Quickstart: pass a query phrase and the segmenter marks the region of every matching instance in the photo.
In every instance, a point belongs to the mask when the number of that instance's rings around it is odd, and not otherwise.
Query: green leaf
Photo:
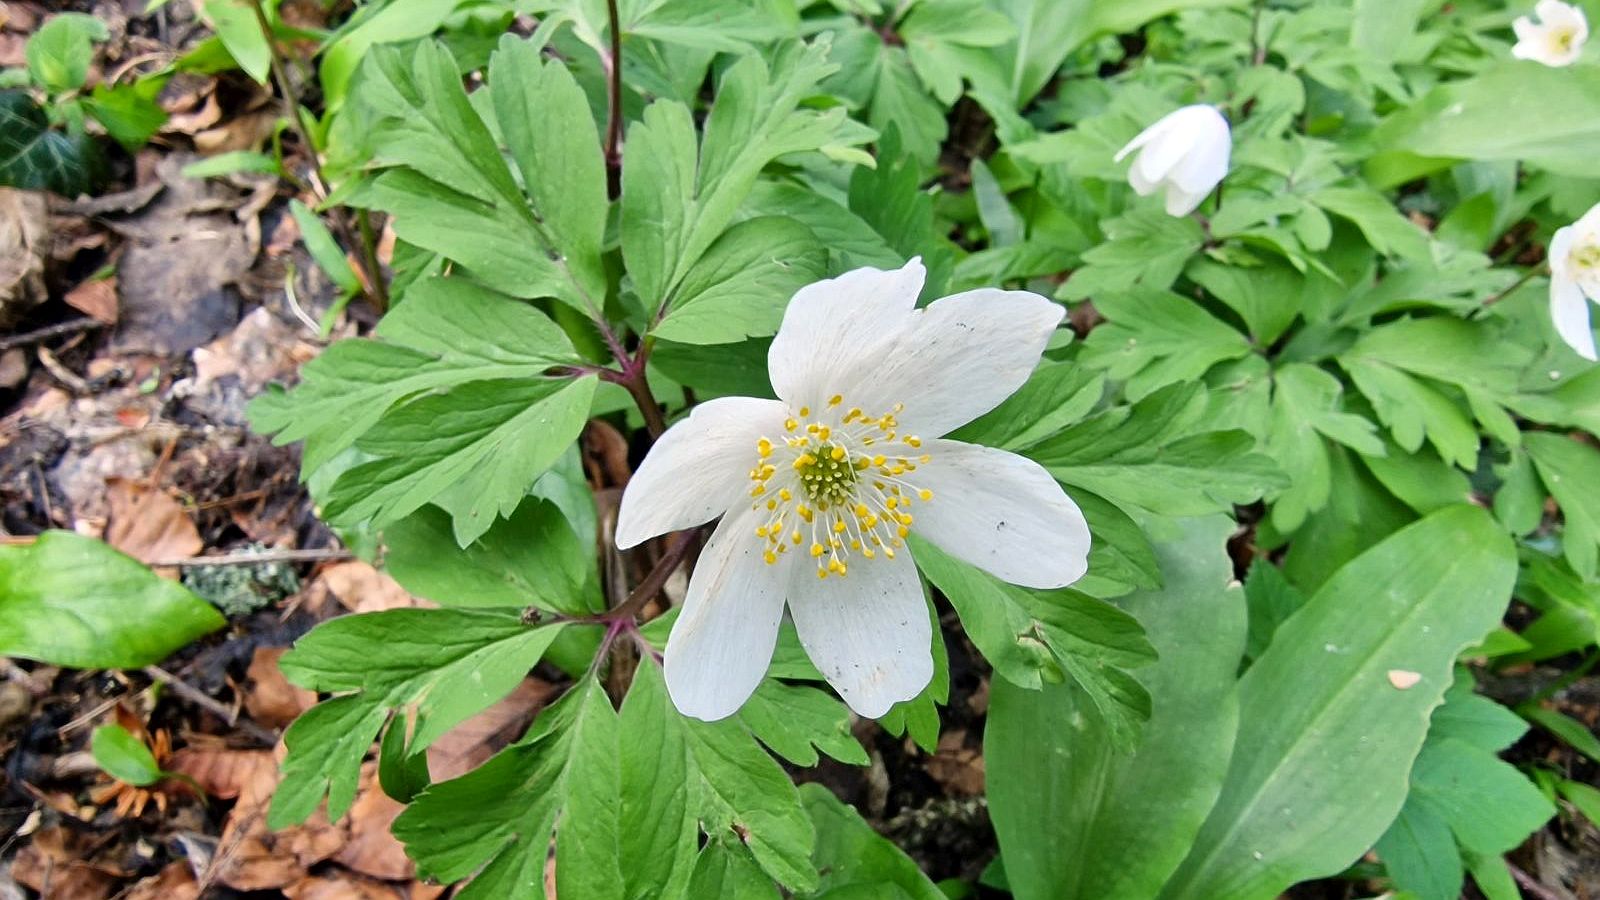
[[[261,432],[275,433],[276,444],[306,441],[302,470],[307,476],[346,449],[404,399],[466,383],[500,379],[531,379],[553,366],[579,363],[579,357],[560,327],[533,306],[513,301],[460,278],[429,278],[413,283],[402,303],[382,320],[374,336],[382,340],[345,340],[336,343],[302,369],[300,385],[294,391],[267,393],[253,401],[248,410],[252,425]]]
[[[1146,509],[1166,516],[1203,515],[1228,509],[1232,505],[1252,502],[1271,490],[1284,485],[1283,476],[1267,457],[1250,452],[1255,442],[1249,434],[1237,430],[1190,433],[1205,413],[1206,396],[1200,385],[1191,383],[1166,387],[1132,405],[1107,409],[1026,450],[1026,455],[1042,464],[1060,481],[1085,488],[1120,506]]]
[[[867,753],[850,731],[850,711],[835,698],[817,688],[789,685],[770,679],[765,681],[739,711],[738,718],[758,739],[775,753],[794,765],[806,767],[816,766],[819,760],[818,750],[843,763],[865,766],[870,762]]]
[[[1109,321],[1089,333],[1081,358],[1084,364],[1105,370],[1112,379],[1124,381],[1126,397],[1134,402],[1167,385],[1196,380],[1217,363],[1244,356],[1252,350],[1247,337],[1209,314],[1193,300],[1167,291],[1136,287],[1125,292],[1102,292],[1095,294],[1095,307]]]
[[[529,496],[508,516],[464,548],[456,546],[451,517],[438,507],[426,506],[385,528],[385,569],[410,593],[450,607],[537,607],[553,613],[579,616],[603,611],[591,545],[586,545],[555,503]]]
[[[857,86],[853,93],[865,106],[865,120],[881,133],[893,125],[898,130],[903,141],[903,152],[925,171],[933,167],[949,129],[942,104],[926,91],[905,48],[887,46],[879,35],[868,29],[859,29],[841,37],[834,55]],[[944,90],[948,91],[949,83],[945,81]]]
[[[1573,749],[1594,761],[1600,762],[1600,740],[1588,726],[1571,717],[1532,701],[1518,706],[1517,713],[1564,741]]]
[[[216,34],[229,54],[242,70],[259,83],[265,84],[269,77],[272,50],[252,6],[258,0],[205,0],[197,10],[198,15]]]
[[[1002,679],[995,680],[985,741],[990,807],[1004,856],[1008,883],[1019,898],[1153,898],[1183,857],[1217,795],[1232,749],[1239,708],[1234,685],[1246,631],[1244,601],[1237,587],[1228,588],[1232,568],[1224,547],[1233,525],[1224,517],[1179,521],[1155,544],[1165,588],[1132,594],[1119,602],[1144,623],[1161,658],[1142,674],[1152,696],[1152,713],[1136,753],[1117,754],[1103,725],[1087,711],[1083,694],[1069,686],[1047,686],[1041,691],[1022,690]]]
[[[1105,392],[1105,376],[1075,362],[1057,362],[1046,358],[1036,367],[1022,387],[994,409],[952,433],[951,439],[1013,450],[1025,448],[1079,421],[1099,403]]]
[[[1412,260],[1428,260],[1431,256],[1429,236],[1399,212],[1391,202],[1375,191],[1353,187],[1325,187],[1309,195],[1309,200],[1326,211],[1349,221],[1359,229],[1373,247],[1382,254]]]
[[[1600,499],[1593,489],[1600,477],[1600,453],[1589,445],[1550,433],[1531,432],[1525,435],[1525,446],[1543,482],[1561,508],[1563,519],[1562,546],[1565,557],[1579,576],[1587,580],[1596,576],[1597,554],[1600,550]]]
[[[1562,779],[1556,785],[1562,797],[1574,806],[1591,824],[1600,823],[1600,791],[1584,783]]]
[[[1251,566],[1244,583],[1249,613],[1248,637],[1244,655],[1253,660],[1258,658],[1266,651],[1277,629],[1305,604],[1306,596],[1286,578],[1281,569],[1267,560],[1258,558]]]
[[[318,692],[350,692],[323,702],[297,719],[284,736],[289,753],[282,766],[283,780],[274,794],[268,822],[274,830],[306,819],[327,794],[329,819],[339,819],[353,802],[361,761],[392,711],[415,706],[415,722],[405,755],[420,753],[451,728],[512,692],[564,627],[560,623],[537,628],[526,626],[517,615],[465,610],[400,609],[333,619],[315,628],[279,660],[282,671],[293,683]]]
[[[217,177],[237,173],[254,173],[282,175],[282,168],[274,157],[251,151],[232,151],[205,158],[182,167],[181,174],[187,178],[202,178]]]
[[[1482,509],[1463,504],[1439,511],[1393,535],[1340,569],[1276,634],[1271,645],[1240,681],[1241,716],[1236,747],[1221,794],[1191,852],[1167,889],[1171,897],[1272,897],[1295,882],[1337,873],[1365,852],[1399,812],[1407,792],[1407,774],[1426,733],[1429,713],[1448,687],[1455,656],[1497,624],[1509,600],[1518,567],[1512,542]],[[1421,681],[1404,690],[1389,682],[1389,671],[1417,672]]]
[[[1071,496],[1084,514],[1093,536],[1088,559],[1089,570],[1085,577],[1074,585],[1075,589],[1102,598],[1117,596],[1139,588],[1157,588],[1161,582],[1158,564],[1150,542],[1143,529],[1125,512],[1115,505],[1086,490],[1074,489]]]
[[[490,130],[464,92],[454,58],[442,46],[426,41],[406,48],[374,47],[364,61],[357,99],[370,116],[370,141],[376,162],[389,168],[376,179],[362,201],[392,214],[396,234],[404,241],[448,257],[483,284],[517,297],[555,297],[594,317],[604,303],[606,283],[599,252],[607,206],[603,163],[597,131],[585,97],[563,63],[541,61],[535,48],[509,34],[502,40],[489,65],[493,111],[521,178],[514,178]]]
[[[52,130],[44,112],[25,91],[0,91],[0,185],[29,190],[49,190],[68,198],[89,192],[96,175],[98,153],[87,137],[66,135]]]
[[[1460,897],[1464,879],[1463,861],[1448,823],[1427,804],[1409,801],[1375,846],[1395,887],[1415,895],[1421,900],[1456,900]]]
[[[1038,689],[1044,681],[1068,677],[1082,690],[1116,748],[1127,751],[1135,745],[1141,724],[1150,715],[1150,694],[1127,670],[1151,663],[1157,656],[1136,619],[1108,603],[1071,590],[1040,591],[1011,585],[943,553],[931,544],[913,538],[914,558],[926,577],[950,600],[974,644],[1002,677],[1023,688]]]
[[[778,888],[762,871],[747,848],[737,841],[709,841],[699,855],[686,896],[691,898],[712,897],[728,900],[780,900]]]
[[[1355,464],[1343,448],[1330,448],[1331,499],[1323,509],[1311,514],[1296,533],[1283,560],[1284,573],[1302,591],[1313,592],[1344,564],[1416,518],[1415,514],[1386,491],[1363,469]]]
[[[629,129],[627,162],[622,175],[621,245],[634,288],[649,315],[671,312],[682,299],[679,287],[692,268],[726,229],[763,168],[779,155],[820,148],[832,136],[842,117],[842,108],[824,112],[801,108],[799,103],[813,92],[818,81],[836,68],[825,60],[829,46],[825,40],[810,45],[784,44],[769,68],[757,54],[741,57],[722,77],[698,147],[690,110],[675,101],[657,99]]]
[[[92,42],[106,40],[109,36],[107,26],[95,16],[79,13],[63,13],[53,16],[35,31],[26,43],[24,51],[29,70],[35,82],[53,94],[75,91],[84,86],[93,57]]]
[[[1384,121],[1374,137],[1378,147],[1427,157],[1484,160],[1513,160],[1581,178],[1592,175],[1593,147],[1600,138],[1600,68],[1585,66],[1565,69],[1551,68],[1527,61],[1506,61],[1471,78],[1440,85],[1416,103],[1403,108]]]
[[[457,8],[463,5],[462,0],[413,0],[403,4],[383,4],[364,7],[354,13],[350,21],[353,26],[340,30],[338,37],[321,52],[318,74],[327,112],[335,112],[344,104],[349,83],[369,48],[377,44],[402,42],[426,37],[436,31]],[[367,10],[375,10],[372,14],[361,17]]]
[[[150,749],[146,744],[123,727],[114,724],[99,727],[94,730],[91,740],[91,751],[97,765],[108,774],[120,781],[138,788],[154,784],[164,776]]]
[[[823,875],[816,896],[833,898],[853,888],[864,892],[850,895],[865,898],[905,897],[909,900],[945,900],[945,896],[903,851],[873,830],[855,809],[846,805],[821,784],[809,783],[800,787],[801,799],[816,831],[817,838],[813,861]]]
[[[1479,855],[1499,855],[1515,848],[1556,813],[1552,804],[1522,773],[1490,752],[1454,738],[1430,739],[1417,759],[1411,777],[1413,798],[1441,815],[1447,821],[1463,849]]]
[[[937,297],[942,295],[953,264],[954,249],[935,220],[933,196],[922,188],[923,177],[916,162],[903,152],[900,126],[892,125],[885,128],[877,147],[878,165],[874,168],[859,167],[852,173],[849,184],[848,202],[850,210],[867,222],[902,257],[921,255],[928,270],[928,277],[923,289],[923,296]]]
[[[1322,508],[1330,499],[1332,487],[1331,466],[1324,438],[1335,440],[1368,455],[1381,456],[1386,452],[1373,424],[1365,418],[1341,411],[1342,385],[1334,375],[1308,364],[1291,363],[1274,371],[1271,416],[1265,450],[1289,478],[1289,485],[1275,496],[1272,509],[1273,525],[1285,534],[1300,526],[1306,515]]]
[[[487,531],[496,518],[511,515],[532,481],[549,468],[577,437],[586,420],[598,379],[588,376],[573,380],[555,379],[475,381],[416,399],[387,414],[356,441],[357,449],[376,457],[339,475],[322,510],[330,522],[349,526],[369,519],[380,525],[404,516],[446,493],[465,502],[463,507],[450,502],[458,544],[470,543]]]
[[[90,96],[84,100],[84,109],[105,127],[108,134],[131,154],[143,147],[167,120],[167,115],[156,99],[167,82],[166,77],[151,77],[109,88],[102,84],[96,85]]]
[[[192,641],[225,626],[224,618],[210,605],[175,582],[160,578],[140,563],[97,540],[65,531],[46,531],[30,544],[0,546],[0,654],[83,669],[136,668],[156,663]]]
[[[1102,223],[1106,240],[1083,254],[1083,264],[1055,294],[1059,299],[1080,300],[1109,292],[1128,291],[1136,286],[1158,290],[1169,288],[1193,255],[1204,246],[1205,236],[1199,223],[1189,218],[1171,217],[1157,206],[1137,205],[1117,218]]]
[[[361,282],[343,250],[318,215],[297,198],[290,202],[290,212],[300,231],[303,243],[317,265],[346,294],[355,294],[361,290]]]
[[[1184,274],[1241,316],[1258,344],[1268,347],[1284,333],[1300,313],[1309,281],[1324,277],[1317,273],[1302,274],[1286,263],[1270,257],[1262,261],[1261,265],[1249,268],[1221,264],[1207,257],[1193,257]]]
[[[795,184],[771,181],[757,181],[740,211],[755,216],[787,216],[805,225],[828,252],[831,259],[828,272],[842,272],[864,265],[886,268],[897,267],[904,262],[902,255],[891,248],[873,227],[839,202]]]
[[[674,304],[652,332],[656,337],[692,344],[719,344],[775,334],[791,297],[800,288],[825,276],[827,254],[808,228],[793,219],[771,216],[745,220],[728,228],[684,274]]]

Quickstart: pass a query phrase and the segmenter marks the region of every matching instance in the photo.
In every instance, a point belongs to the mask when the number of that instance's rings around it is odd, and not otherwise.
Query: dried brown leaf
[[[204,545],[195,525],[179,503],[163,491],[151,489],[145,482],[116,477],[106,480],[109,517],[105,533],[105,540],[119,550],[143,562],[189,557],[198,554]]]
[[[316,693],[291,685],[279,668],[278,661],[288,648],[280,647],[261,647],[256,649],[246,673],[248,681],[243,694],[243,706],[256,722],[272,728],[283,728],[316,703]]]

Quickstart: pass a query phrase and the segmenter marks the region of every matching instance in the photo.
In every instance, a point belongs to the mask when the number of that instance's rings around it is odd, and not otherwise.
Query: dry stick
[[[301,116],[299,105],[293,92],[261,0],[251,0],[251,7],[262,35],[268,46],[270,71],[283,100],[285,111],[297,136],[305,148],[315,179],[315,189],[325,197],[328,190],[328,182],[323,173],[316,145],[312,140]],[[365,241],[358,240],[343,216],[329,215],[343,247],[361,250],[368,277],[365,282],[369,287],[372,299],[382,311],[388,309],[388,295],[383,281],[381,268],[375,267],[376,257]]]
[[[1539,900],[1561,900],[1560,896],[1517,866],[1508,861],[1506,865],[1516,881],[1524,890]]]
[[[157,666],[146,666],[143,671],[152,678],[164,684],[184,699],[220,717],[231,727],[236,727],[265,746],[275,746],[278,736],[249,720],[239,720],[235,711],[186,683],[174,675]]]
[[[177,567],[183,568],[328,561],[344,561],[356,558],[354,553],[346,549],[322,549],[278,550],[220,556],[198,556],[169,560],[157,560],[147,564],[153,568]]]
[[[104,327],[105,323],[93,318],[86,317],[44,327],[20,334],[0,338],[0,352],[16,347],[28,345],[52,338]]]

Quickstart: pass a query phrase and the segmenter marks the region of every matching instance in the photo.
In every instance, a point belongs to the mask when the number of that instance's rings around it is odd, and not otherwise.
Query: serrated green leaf
[[[1298,528],[1308,514],[1322,508],[1330,498],[1332,487],[1331,466],[1325,439],[1334,440],[1368,456],[1382,456],[1387,452],[1372,423],[1365,418],[1342,411],[1342,386],[1336,377],[1317,367],[1301,363],[1291,363],[1273,371],[1273,392],[1270,423],[1264,449],[1289,478],[1289,485],[1274,497],[1272,512],[1274,526],[1286,534]]]
[[[1251,344],[1243,334],[1210,315],[1193,300],[1162,290],[1135,287],[1126,291],[1105,291],[1095,295],[1095,306],[1109,321],[1093,330],[1085,341],[1081,361],[1086,365],[1105,370],[1112,379],[1124,381],[1127,399],[1136,401],[1171,383],[1195,381],[1218,362],[1239,358],[1251,352]]]
[[[1374,847],[1395,887],[1413,894],[1421,900],[1455,900],[1460,897],[1464,878],[1463,862],[1448,823],[1425,803],[1408,802]]]
[[[100,541],[65,531],[46,531],[30,544],[0,546],[0,654],[85,669],[135,668],[156,663],[184,645],[225,625],[223,617],[209,604],[175,582],[160,578],[145,566]]]
[[[665,317],[651,330],[656,337],[690,344],[721,344],[775,334],[791,297],[800,288],[825,276],[826,252],[807,227],[790,218],[770,216],[745,220],[728,228],[684,274],[675,299]]]
[[[1525,435],[1525,446],[1542,481],[1561,508],[1563,516],[1562,549],[1566,558],[1581,578],[1590,579],[1595,575],[1600,547],[1600,502],[1593,488],[1600,480],[1600,453],[1590,446],[1555,434],[1535,432]]]
[[[780,900],[778,888],[762,871],[747,848],[735,841],[709,841],[699,854],[687,895],[691,897],[715,897],[724,900]]]
[[[561,510],[554,503],[533,497],[523,499],[515,511],[466,547],[457,547],[450,514],[429,505],[384,528],[386,570],[410,593],[450,607],[537,607],[552,612],[576,616],[599,612],[602,605],[591,547],[580,538]]]
[[[1399,212],[1392,203],[1373,190],[1353,187],[1325,187],[1309,195],[1311,202],[1355,225],[1374,248],[1382,254],[1415,260],[1428,260],[1431,254],[1429,236]]]
[[[339,819],[354,799],[361,761],[391,712],[415,706],[415,722],[406,755],[418,754],[451,728],[510,693],[539,659],[564,626],[559,623],[536,628],[524,624],[517,615],[463,610],[402,609],[331,619],[310,632],[279,660],[282,672],[295,684],[321,692],[350,692],[321,703],[297,719],[284,736],[289,753],[282,766],[283,779],[274,795],[268,821],[274,829],[306,819],[327,794],[329,819]]]
[[[1448,823],[1463,849],[1479,855],[1499,855],[1515,848],[1556,813],[1550,801],[1514,767],[1489,752],[1455,738],[1430,739],[1418,757],[1411,777],[1413,798],[1441,815]]]
[[[812,783],[801,786],[800,797],[818,835],[813,861],[823,874],[816,894],[818,898],[856,897],[861,898],[906,898],[910,900],[945,900],[945,896],[903,851],[873,830],[854,809],[844,804],[823,785]]]
[[[757,181],[740,211],[755,216],[787,216],[805,225],[828,252],[831,258],[829,273],[837,273],[865,265],[893,269],[905,261],[868,223],[839,202],[795,184],[775,181]]]
[[[817,765],[820,751],[841,762],[856,765],[867,765],[869,761],[866,751],[850,731],[851,713],[837,699],[815,688],[790,685],[770,679],[763,682],[738,713],[739,720],[769,749],[794,765],[809,767]]]
[[[1205,235],[1199,224],[1192,219],[1171,217],[1158,207],[1139,205],[1102,225],[1106,240],[1083,254],[1083,264],[1056,293],[1058,299],[1079,300],[1110,292],[1128,291],[1136,286],[1158,290],[1169,288],[1190,259],[1205,244]]]

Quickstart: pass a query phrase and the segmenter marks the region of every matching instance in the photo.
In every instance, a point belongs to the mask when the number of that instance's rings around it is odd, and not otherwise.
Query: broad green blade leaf
[[[1485,511],[1463,504],[1441,510],[1391,536],[1343,567],[1293,616],[1278,629],[1270,646],[1240,681],[1240,722],[1235,751],[1221,794],[1191,852],[1162,895],[1171,898],[1270,898],[1297,881],[1334,874],[1365,853],[1397,814],[1407,793],[1407,776],[1427,729],[1428,717],[1450,683],[1454,657],[1497,624],[1510,598],[1518,566],[1511,541]],[[1404,690],[1391,681],[1391,672],[1419,674],[1421,680]]]
[[[0,655],[16,656],[55,665],[82,668],[134,668],[156,663],[195,639],[223,627],[225,620],[213,607],[177,583],[159,577],[143,565],[97,540],[65,531],[47,531],[31,544],[0,546]]]
[[[62,13],[52,17],[36,30],[25,44],[25,55],[29,70],[35,82],[53,94],[75,91],[84,86],[93,57],[92,41],[105,41],[109,36],[106,24],[94,16],[81,13]]]
[[[1225,517],[1178,521],[1173,534],[1155,543],[1165,588],[1128,595],[1118,603],[1143,621],[1160,658],[1140,675],[1152,696],[1152,711],[1135,754],[1116,753],[1111,737],[1094,715],[1085,715],[1086,697],[1070,685],[1048,685],[1041,691],[1023,690],[1002,679],[995,680],[985,741],[989,801],[1011,889],[1019,900],[1148,898],[1155,895],[1186,853],[1218,793],[1232,748],[1239,710],[1234,678],[1245,641],[1245,604],[1240,589],[1228,586],[1232,565],[1223,547],[1233,527]]]
[[[691,344],[723,344],[776,333],[787,304],[798,289],[825,276],[827,254],[808,228],[790,218],[771,216],[746,220],[728,228],[684,275],[674,303],[652,332],[656,337]]]
[[[123,727],[114,724],[97,727],[91,736],[91,751],[96,763],[105,772],[118,780],[130,785],[142,787],[157,783],[164,775],[148,746]]]
[[[1426,157],[1486,160],[1512,160],[1579,177],[1592,176],[1595,142],[1600,139],[1600,68],[1584,66],[1563,69],[1546,67],[1529,61],[1506,61],[1474,77],[1441,85],[1417,103],[1402,108],[1383,122],[1374,138],[1378,146]]]
[[[451,607],[537,607],[551,612],[579,616],[602,611],[592,547],[581,540],[558,506],[537,498],[525,498],[515,512],[465,548],[457,547],[450,515],[429,505],[385,528],[385,568],[408,592]]]
[[[70,198],[90,191],[99,163],[98,151],[86,137],[74,137],[51,130],[44,112],[25,91],[0,91],[0,185],[30,190],[48,190]]]
[[[351,294],[361,291],[361,282],[343,250],[317,214],[296,198],[290,202],[290,212],[299,228],[303,243],[317,265],[342,291]]]
[[[351,692],[321,703],[295,721],[284,737],[289,753],[282,766],[283,780],[274,795],[268,822],[275,828],[305,820],[327,794],[329,819],[340,818],[354,799],[361,761],[391,711],[414,706],[416,719],[406,755],[418,754],[446,731],[510,693],[539,659],[564,626],[560,623],[536,628],[527,626],[517,615],[463,610],[404,609],[332,619],[311,631],[280,659],[280,669],[297,685],[321,692]]]
[[[252,7],[259,0],[205,0],[197,9],[199,16],[211,27],[238,66],[259,83],[265,84],[269,77],[272,50]]]
[[[1072,590],[1041,591],[1011,585],[947,555],[925,541],[913,538],[914,558],[925,576],[952,602],[973,642],[1002,677],[1025,689],[1038,689],[1047,675],[1052,681],[1067,676],[1082,690],[1117,748],[1128,751],[1135,744],[1140,726],[1150,713],[1150,698],[1144,687],[1125,670],[1151,663],[1157,656],[1136,619],[1114,606]]]
[[[681,300],[680,282],[726,229],[763,168],[779,155],[820,148],[830,139],[843,119],[843,109],[820,111],[800,108],[800,102],[814,92],[817,82],[837,67],[826,61],[829,44],[824,40],[811,45],[785,44],[778,50],[769,67],[758,54],[746,55],[728,69],[719,82],[716,99],[705,122],[703,139],[697,144],[690,110],[675,101],[659,100],[647,107],[642,118],[630,127],[622,183],[621,244],[635,291],[649,314],[670,313]]]
[[[588,376],[573,380],[553,379],[475,381],[421,397],[387,414],[356,442],[357,449],[378,458],[345,471],[336,481],[322,510],[330,522],[351,526],[369,519],[380,525],[404,516],[446,493],[468,499],[464,510],[451,503],[456,541],[463,546],[483,535],[497,518],[514,512],[532,481],[549,468],[579,435],[587,416],[598,379]]]
[[[541,62],[533,48],[508,35],[490,62],[493,107],[528,194],[502,159],[495,137],[467,97],[454,59],[442,45],[427,41],[405,48],[374,47],[364,60],[357,99],[372,119],[370,141],[377,161],[392,167],[377,178],[364,200],[393,215],[396,234],[407,242],[450,258],[485,285],[518,297],[555,297],[594,317],[603,305],[605,285],[598,254],[606,207],[604,172],[596,129],[583,94],[560,61]]]
[[[905,897],[909,900],[944,900],[945,896],[920,870],[916,863],[890,841],[876,833],[857,811],[843,803],[821,784],[809,783],[800,788],[801,798],[816,830],[817,842],[813,860],[823,875],[816,894],[806,896],[827,897],[843,896],[844,889],[855,888],[861,898]]]

